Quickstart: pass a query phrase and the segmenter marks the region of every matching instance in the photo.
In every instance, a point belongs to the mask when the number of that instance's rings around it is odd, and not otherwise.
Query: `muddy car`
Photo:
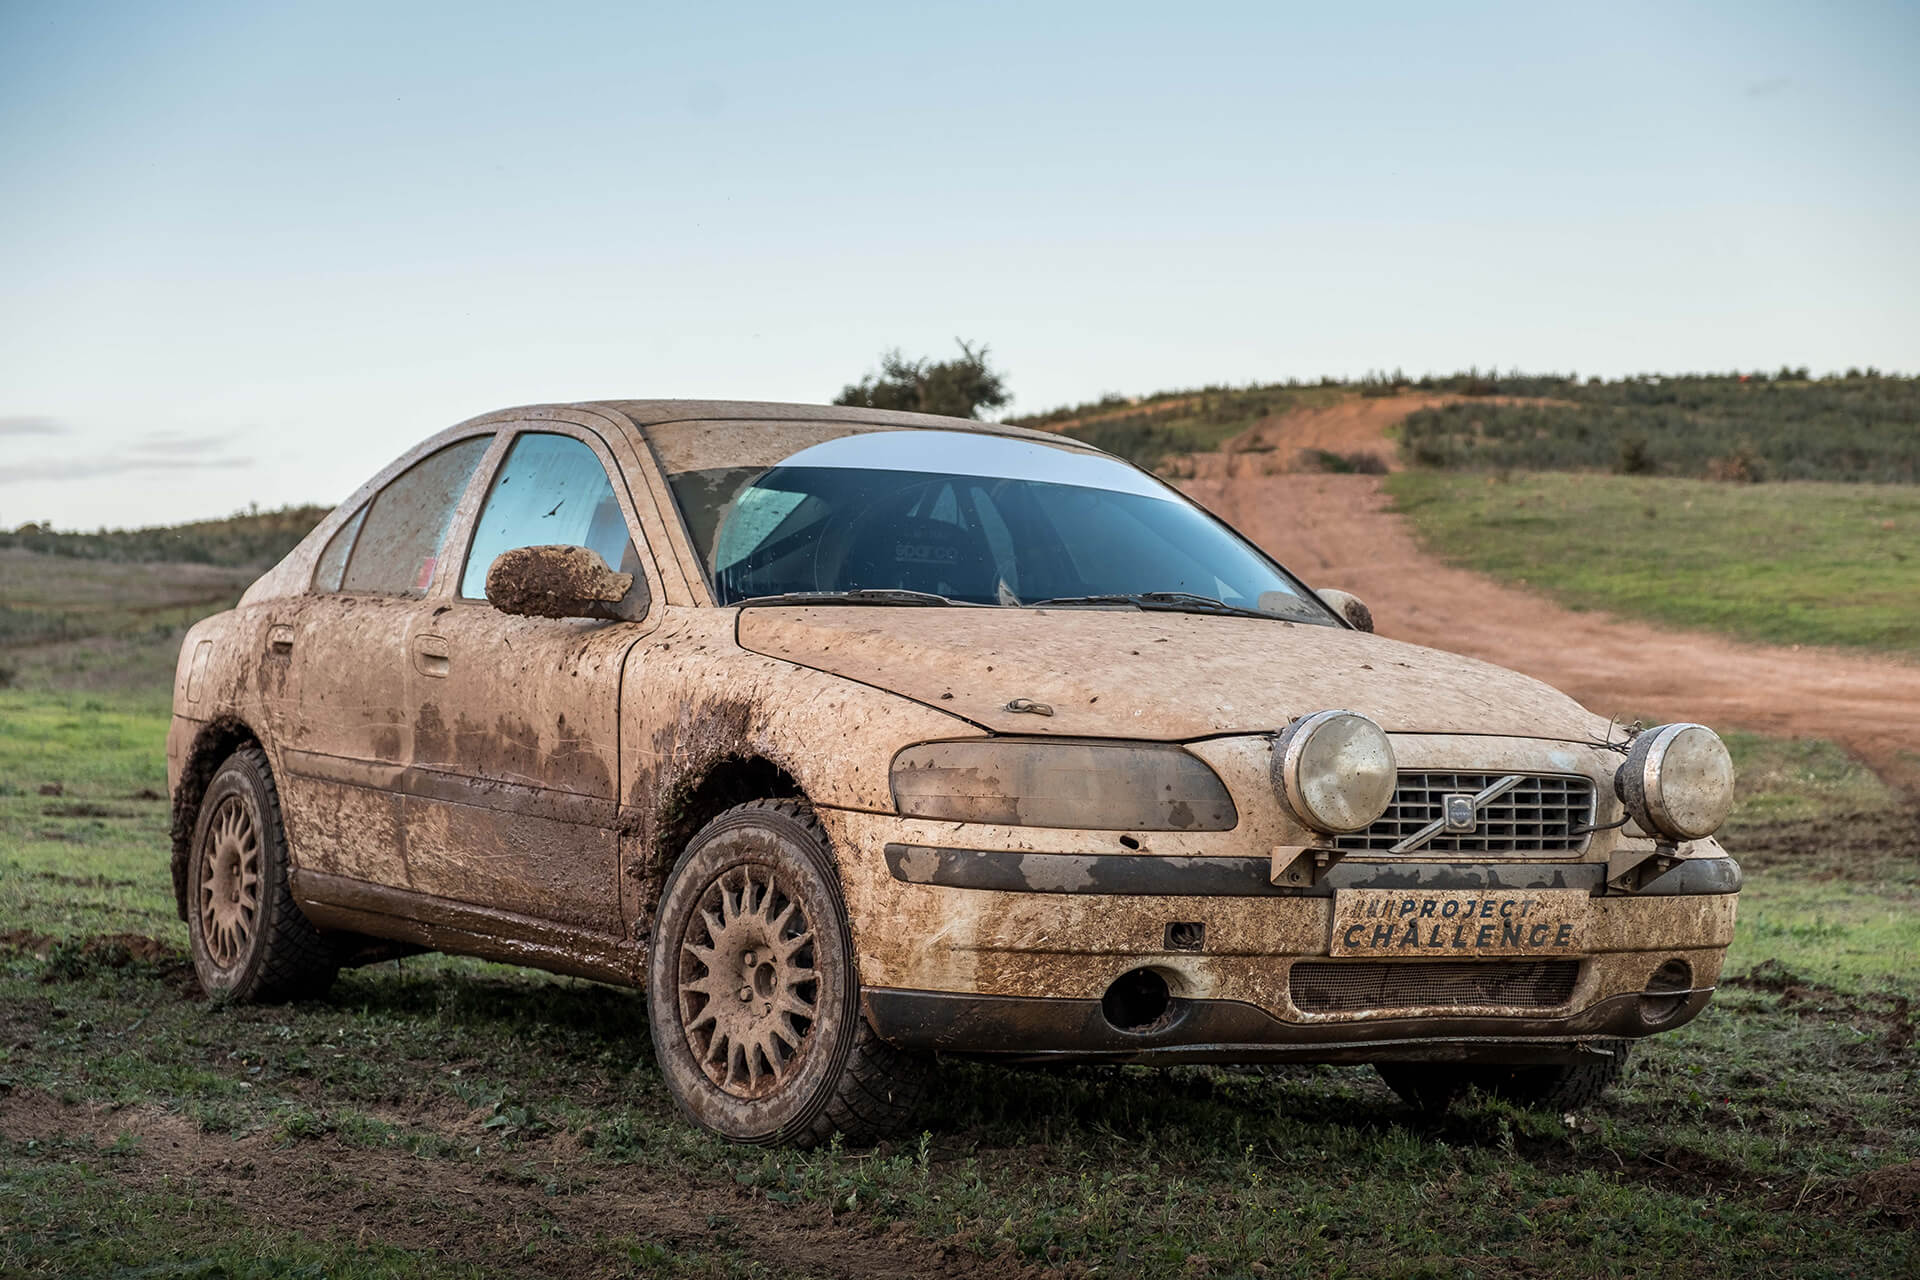
[[[644,988],[659,1066],[685,1114],[726,1137],[757,1143],[869,1138],[910,1123],[935,1052],[1023,1063],[1371,1063],[1410,1102],[1436,1108],[1472,1085],[1536,1105],[1577,1106],[1619,1076],[1630,1040],[1687,1023],[1708,1002],[1732,933],[1740,871],[1710,837],[1731,804],[1731,767],[1718,737],[1696,724],[1625,730],[1514,672],[1376,635],[1358,600],[1308,585],[1146,472],[1068,438],[1006,426],[852,409],[742,403],[630,401],[518,408],[473,419],[426,441],[372,478],[227,612],[196,625],[181,649],[168,747],[175,888],[201,984],[216,997],[272,1001],[321,992],[342,966],[429,948]]]

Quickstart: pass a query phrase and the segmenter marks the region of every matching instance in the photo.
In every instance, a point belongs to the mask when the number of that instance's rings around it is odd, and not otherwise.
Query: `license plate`
[[[1342,890],[1335,891],[1330,955],[1393,958],[1578,954],[1584,948],[1590,900],[1584,890]]]

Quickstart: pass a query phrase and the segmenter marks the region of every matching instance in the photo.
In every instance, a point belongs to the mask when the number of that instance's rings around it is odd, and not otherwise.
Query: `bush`
[[[1615,470],[1622,474],[1632,475],[1651,474],[1656,468],[1645,436],[1629,436],[1621,441]]]
[[[1374,453],[1365,451],[1343,453],[1313,448],[1301,450],[1295,464],[1302,470],[1339,474],[1385,475],[1389,469],[1386,460]]]

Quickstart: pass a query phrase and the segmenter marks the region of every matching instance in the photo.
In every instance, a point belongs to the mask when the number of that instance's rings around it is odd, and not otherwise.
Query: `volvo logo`
[[[1421,848],[1439,834],[1469,834],[1477,829],[1479,812],[1488,804],[1511,791],[1525,780],[1524,775],[1508,775],[1500,778],[1478,793],[1447,793],[1441,797],[1441,816],[1396,843],[1388,852],[1403,853]]]
[[[1474,795],[1461,793],[1446,794],[1443,799],[1444,831],[1450,834],[1470,834],[1477,828],[1477,808]]]

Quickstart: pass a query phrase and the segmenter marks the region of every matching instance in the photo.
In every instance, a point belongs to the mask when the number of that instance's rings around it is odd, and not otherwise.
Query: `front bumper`
[[[879,989],[865,992],[866,1016],[878,1035],[899,1047],[1020,1061],[1128,1062],[1137,1063],[1273,1062],[1486,1061],[1513,1065],[1577,1061],[1595,1040],[1636,1038],[1682,1025],[1703,1010],[1711,997],[1711,987],[1690,990],[1681,1005],[1650,1027],[1642,1013],[1642,995],[1628,991],[1596,1002],[1569,1016],[1461,1015],[1458,1011],[1406,1014],[1336,1024],[1287,1022],[1252,1004],[1226,999],[1173,1000],[1162,1018],[1146,1029],[1126,1031],[1109,1023],[1100,1000]]]
[[[928,833],[876,815],[825,814],[839,850],[860,962],[867,1016],[878,1035],[902,1047],[1028,1060],[1199,1062],[1441,1060],[1519,1062],[1574,1061],[1593,1040],[1640,1037],[1684,1025],[1709,1003],[1733,929],[1740,869],[1726,856],[1691,856],[1631,894],[1607,886],[1605,861],[1459,862],[1348,858],[1310,887],[1275,886],[1267,858],[971,848],[926,840]],[[1522,891],[1553,888],[1586,904],[1580,947],[1557,958],[1570,977],[1554,997],[1524,1004],[1490,999],[1303,1008],[1294,966],[1309,960],[1325,971],[1350,961],[1331,956],[1335,895],[1345,889]],[[1115,982],[1142,969],[1164,981],[1170,997],[1164,1013],[1143,1026],[1115,1023],[1102,1004]],[[1683,961],[1688,980],[1648,997],[1657,972]],[[1429,960],[1367,961],[1405,976]],[[1488,967],[1520,962],[1504,955],[1483,959]]]

